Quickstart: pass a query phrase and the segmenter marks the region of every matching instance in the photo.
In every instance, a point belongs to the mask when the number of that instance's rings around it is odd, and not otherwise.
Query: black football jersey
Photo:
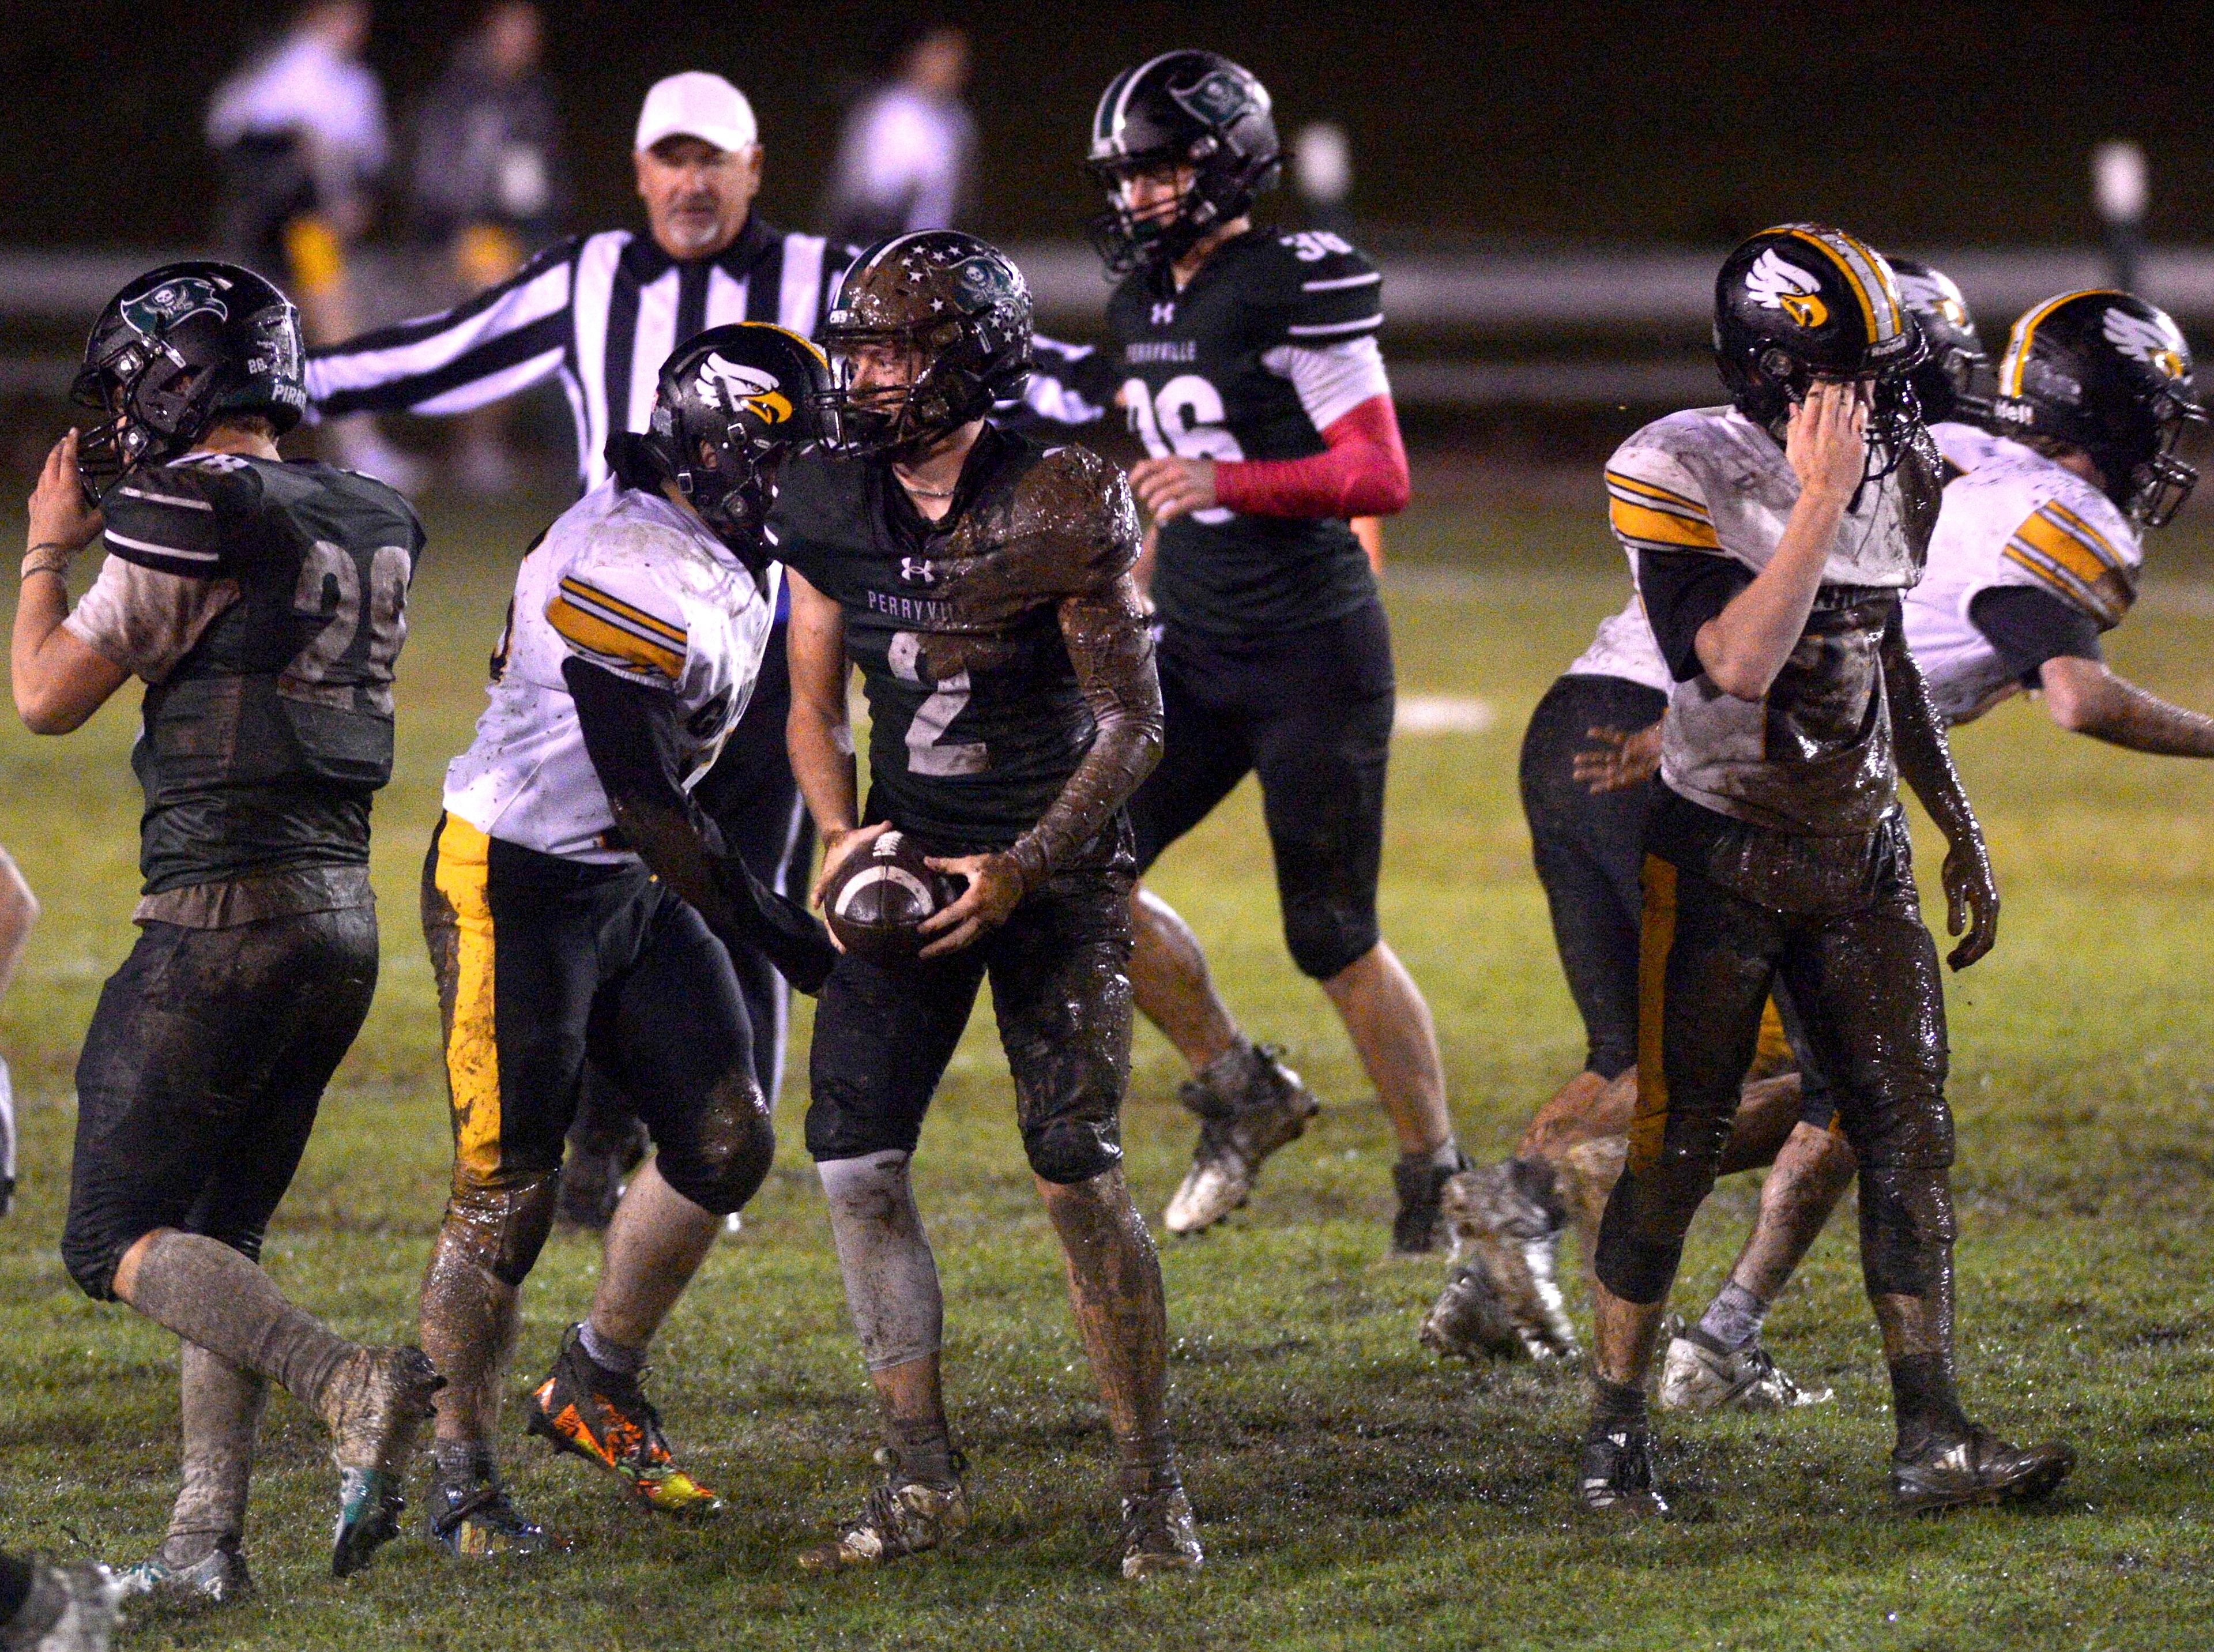
[[[1133,275],[1113,293],[1108,310],[1109,343],[1088,376],[1108,396],[1119,389],[1129,425],[1150,453],[1230,461],[1296,459],[1324,453],[1327,448],[1289,378],[1270,366],[1272,354],[1288,346],[1324,347],[1373,337],[1382,321],[1379,274],[1365,256],[1332,233],[1257,228],[1220,246],[1180,292],[1165,270]],[[1271,634],[1340,617],[1374,597],[1375,585],[1365,556],[1345,521],[1241,515],[1220,507],[1180,517],[1162,528],[1150,594],[1167,622],[1206,633],[1234,637]]]
[[[884,464],[808,456],[786,464],[774,522],[780,558],[843,609],[847,656],[861,670],[871,719],[869,820],[887,820],[937,846],[978,849],[1006,847],[1043,816],[1093,742],[1097,731],[1059,628],[1062,598],[1110,589],[1135,564],[1139,533],[1127,482],[1113,466],[1078,445],[1050,447],[988,425],[967,462],[946,517],[927,523]]]
[[[371,796],[389,780],[393,762],[394,664],[406,633],[406,601],[425,534],[407,502],[381,481],[325,465],[203,454],[137,471],[109,492],[104,505],[108,554],[181,579],[232,581],[238,592],[167,676],[147,689],[133,765],[146,795],[141,849],[146,893],[297,867],[365,863]]]

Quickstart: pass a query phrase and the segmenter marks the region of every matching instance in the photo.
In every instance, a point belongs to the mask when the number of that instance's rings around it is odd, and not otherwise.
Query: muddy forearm
[[[1102,830],[1158,762],[1163,741],[1163,711],[1152,642],[1134,581],[1126,573],[1107,594],[1066,598],[1059,612],[1062,635],[1098,729],[1092,746],[1045,814],[1010,850],[1029,888],[1035,888]]]
[[[1882,640],[1882,660],[1899,774],[1950,842],[1972,841],[1980,852],[1982,837],[1923,678],[1907,647],[1901,622],[1895,615]]]

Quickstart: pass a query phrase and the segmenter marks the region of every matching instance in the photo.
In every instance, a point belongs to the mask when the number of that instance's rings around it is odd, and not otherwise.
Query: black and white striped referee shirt
[[[507,281],[451,309],[311,352],[307,364],[308,391],[321,414],[330,419],[359,412],[462,413],[504,398],[558,373],[575,417],[581,484],[587,491],[608,476],[605,449],[614,431],[644,431],[654,400],[660,366],[679,345],[709,327],[742,321],[771,321],[810,338],[854,249],[831,246],[820,237],[773,229],[755,216],[726,250],[712,259],[678,263],[649,238],[619,230],[569,239],[547,249]]]

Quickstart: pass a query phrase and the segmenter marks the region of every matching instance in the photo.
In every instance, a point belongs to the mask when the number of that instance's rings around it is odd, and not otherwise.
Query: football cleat
[[[321,1398],[323,1417],[333,1435],[333,1458],[341,1472],[339,1509],[333,1533],[332,1562],[333,1575],[343,1578],[366,1565],[377,1548],[398,1534],[406,1472],[419,1429],[432,1414],[432,1397],[444,1383],[421,1349],[407,1347],[367,1347],[348,1354]]]
[[[1657,1404],[1665,1410],[1709,1412],[1732,1406],[1751,1410],[1776,1410],[1828,1403],[1834,1398],[1831,1388],[1802,1386],[1781,1371],[1757,1338],[1735,1351],[1724,1351],[1697,1325],[1686,1329],[1680,1319],[1672,1316],[1666,1328],[1669,1339]]]
[[[1654,1489],[1649,1435],[1642,1426],[1587,1433],[1578,1471],[1577,1494],[1580,1505],[1587,1512],[1637,1517],[1667,1514],[1667,1503]]]
[[[125,1598],[144,1595],[172,1606],[225,1605],[253,1593],[254,1585],[242,1554],[234,1548],[217,1546],[191,1565],[174,1563],[162,1551],[122,1572],[114,1580]]]
[[[664,1513],[687,1516],[718,1514],[724,1506],[719,1497],[674,1465],[656,1409],[644,1397],[636,1374],[612,1372],[593,1361],[583,1347],[581,1324],[570,1325],[552,1372],[533,1393],[526,1431],[547,1440],[556,1451],[572,1453],[606,1469],[623,1481],[638,1501]]]
[[[425,1526],[426,1539],[456,1558],[527,1557],[547,1552],[567,1552],[572,1545],[520,1514],[497,1481],[486,1480],[470,1485],[435,1483],[428,1494]]]
[[[1461,1172],[1444,1183],[1440,1208],[1462,1261],[1422,1327],[1422,1341],[1440,1352],[1473,1358],[1480,1355],[1541,1361],[1575,1357],[1579,1349],[1556,1276],[1558,1242],[1568,1216],[1546,1166],[1513,1159],[1499,1166]]]
[[[1321,1104],[1297,1073],[1282,1063],[1281,1049],[1266,1045],[1250,1048],[1241,1074],[1225,1078],[1196,1077],[1179,1087],[1178,1100],[1202,1121],[1193,1165],[1165,1212],[1164,1223],[1171,1233],[1192,1235],[1215,1224],[1246,1202],[1263,1162],[1279,1148],[1300,1136]]]
[[[1452,1166],[1439,1165],[1426,1155],[1403,1155],[1393,1168],[1393,1182],[1400,1201],[1393,1227],[1392,1254],[1402,1257],[1428,1254],[1438,1249],[1445,1230],[1442,1207],[1443,1189],[1451,1178],[1473,1168],[1465,1154],[1455,1148],[1455,1161]]]
[[[1126,1579],[1137,1579],[1162,1572],[1196,1572],[1203,1566],[1204,1557],[1190,1504],[1182,1486],[1174,1484],[1152,1493],[1123,1496],[1121,1504],[1121,1575]]]
[[[0,1624],[0,1647],[9,1652],[108,1652],[112,1636],[120,1619],[121,1588],[105,1567],[83,1562],[64,1567],[34,1562],[29,1592],[11,1618]]]
[[[2076,1458],[2072,1447],[2053,1441],[2021,1448],[1973,1427],[1966,1438],[1947,1445],[1934,1445],[1915,1458],[1901,1460],[1894,1453],[1891,1478],[1893,1502],[1904,1513],[1920,1514],[1973,1505],[2034,1502],[2049,1496],[2073,1469]]]
[[[953,1480],[944,1483],[899,1479],[896,1455],[887,1450],[878,1453],[878,1460],[889,1469],[884,1480],[868,1493],[860,1515],[840,1527],[836,1538],[804,1551],[796,1558],[800,1569],[813,1573],[829,1573],[880,1563],[884,1561],[943,1547],[969,1524],[970,1512],[963,1480],[966,1463],[958,1451],[952,1453]]]

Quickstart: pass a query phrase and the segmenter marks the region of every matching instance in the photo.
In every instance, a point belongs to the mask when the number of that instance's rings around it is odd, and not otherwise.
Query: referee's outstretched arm
[[[547,248],[515,275],[451,309],[360,335],[352,340],[310,352],[306,367],[309,396],[322,417],[405,411],[438,415],[467,412],[517,393],[566,368],[573,378],[573,366],[568,363],[576,266],[584,238],[572,237]]]

